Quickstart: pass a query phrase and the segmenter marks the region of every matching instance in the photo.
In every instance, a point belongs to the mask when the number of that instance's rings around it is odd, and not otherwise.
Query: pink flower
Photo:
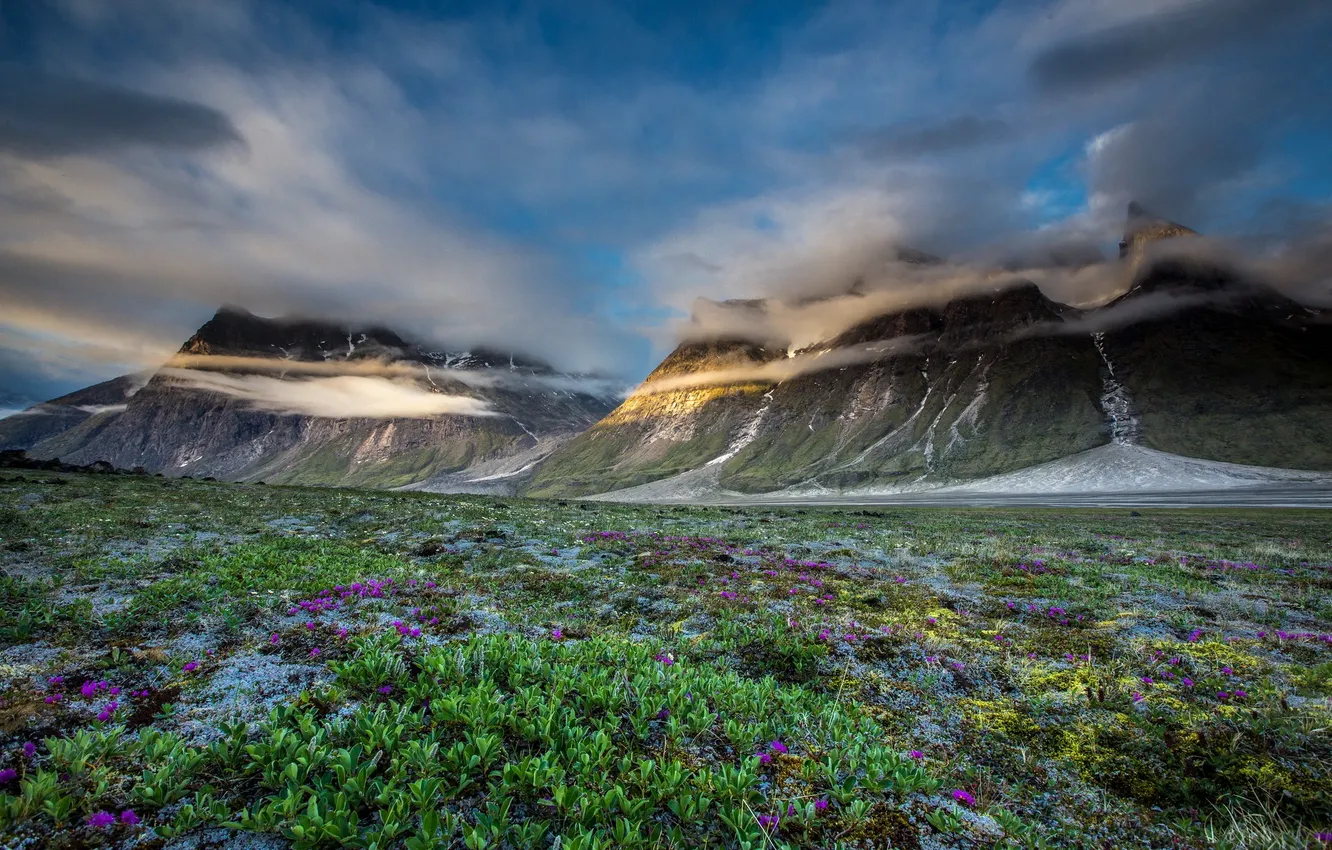
[[[782,754],[788,754],[789,752],[788,748],[779,740],[775,740],[769,743],[772,751]]]
[[[908,752],[908,757],[914,760],[922,760],[926,757],[923,752],[918,750],[912,750]]]
[[[269,639],[270,644],[275,646],[280,644],[280,635],[277,633],[273,633]]]
[[[384,685],[378,688],[378,693],[385,695],[391,694],[393,688],[389,685]]]
[[[320,647],[315,647],[310,650],[309,655],[312,658],[318,657],[321,653]]]
[[[140,824],[140,817],[131,809],[126,809],[121,814],[120,818],[122,823],[132,826]]]
[[[24,756],[29,759],[34,758],[36,753],[36,746],[33,741],[24,742],[23,749]]]
[[[561,640],[564,636],[562,630],[558,628],[554,628],[551,633],[551,638],[555,640]]]
[[[824,812],[828,808],[829,804],[828,800],[824,799],[815,801],[814,806],[816,812]]]
[[[758,755],[759,760],[762,764],[767,765],[771,763],[772,759],[771,755],[765,752]]]
[[[192,661],[185,664],[182,668],[184,672],[188,673],[192,672],[198,668],[199,665],[197,661]]]
[[[974,807],[976,804],[976,800],[971,794],[964,790],[960,789],[957,789],[952,792],[952,796],[956,801],[964,804],[970,807]]]
[[[11,768],[7,768],[3,769],[0,769],[0,785],[8,784],[17,778],[18,774],[16,770]]]

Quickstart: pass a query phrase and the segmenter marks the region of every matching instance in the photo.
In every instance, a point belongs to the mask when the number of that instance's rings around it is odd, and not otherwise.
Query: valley
[[[1332,556],[1324,511],[1212,509],[659,506],[225,483],[155,477],[7,470],[0,483],[0,841],[10,848],[251,847],[592,847],[987,848],[999,847],[1310,848],[1332,823],[1332,753],[1326,731],[1332,716]]]

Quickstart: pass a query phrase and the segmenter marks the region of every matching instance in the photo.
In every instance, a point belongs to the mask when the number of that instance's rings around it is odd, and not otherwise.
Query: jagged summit
[[[1140,255],[1146,245],[1164,239],[1200,235],[1197,231],[1172,221],[1147,212],[1138,202],[1134,201],[1128,204],[1125,234],[1119,245],[1119,257],[1124,258],[1134,258]]]

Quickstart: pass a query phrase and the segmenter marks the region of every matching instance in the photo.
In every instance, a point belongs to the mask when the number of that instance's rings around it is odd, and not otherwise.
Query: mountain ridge
[[[540,361],[484,349],[456,352],[421,347],[384,328],[350,329],[342,324],[290,318],[268,319],[230,305],[220,309],[181,345],[179,352],[116,411],[99,420],[91,416],[24,446],[34,458],[56,458],[79,465],[101,460],[118,467],[246,481],[323,485],[406,486],[443,474],[464,475],[469,467],[522,453],[539,444],[550,447],[589,426],[614,405],[606,395],[576,389],[583,376],[561,375]],[[272,390],[278,393],[346,373],[361,381],[381,381],[421,397],[471,399],[478,414],[325,417],[264,408],[244,394],[245,381],[286,381]],[[223,388],[240,387],[235,396],[190,381],[214,372],[230,380]]]
[[[586,495],[639,487],[701,468],[713,487],[744,494],[772,492],[795,486],[837,490],[862,487],[937,486],[1013,473],[1114,443],[1226,463],[1294,469],[1332,470],[1332,453],[1319,425],[1332,413],[1332,339],[1326,326],[1305,319],[1309,311],[1259,281],[1248,280],[1194,249],[1158,253],[1157,244],[1201,234],[1130,205],[1122,248],[1132,278],[1128,290],[1099,308],[1082,310],[1049,300],[1035,283],[1010,276],[1006,285],[927,306],[875,315],[810,348],[820,355],[897,340],[908,344],[862,363],[828,362],[795,377],[709,387],[706,393],[681,389],[642,398],[643,388],[586,433],[568,442],[538,469],[529,491],[536,495]],[[676,348],[662,363],[676,377],[717,368],[696,342]],[[1096,323],[1146,306],[1145,313],[1098,331]],[[759,348],[769,363],[781,353]]]
[[[873,313],[811,345],[753,341],[743,332],[683,341],[618,405],[587,376],[564,375],[535,359],[490,349],[430,350],[385,329],[294,318],[269,319],[226,305],[182,344],[177,357],[140,386],[109,382],[33,407],[30,423],[0,421],[0,448],[28,448],[32,456],[232,479],[570,497],[626,491],[685,476],[689,487],[746,494],[943,487],[1016,475],[1109,446],[1125,447],[1124,458],[1174,457],[1201,461],[1290,470],[1332,470],[1332,445],[1321,435],[1332,414],[1332,326],[1322,316],[1212,256],[1197,232],[1133,206],[1129,208],[1121,254],[1130,280],[1126,290],[1098,308],[1080,309],[1051,300],[1035,283],[1011,272],[993,276],[991,285],[942,302]],[[279,394],[342,374],[380,381],[430,400],[459,399],[458,413],[432,416],[334,417],[258,408],[235,385],[276,380]],[[766,313],[774,302],[751,298],[718,306]],[[898,262],[936,266],[940,258],[898,249]],[[821,298],[862,295],[859,277],[845,292]],[[227,380],[200,382],[210,372]]]

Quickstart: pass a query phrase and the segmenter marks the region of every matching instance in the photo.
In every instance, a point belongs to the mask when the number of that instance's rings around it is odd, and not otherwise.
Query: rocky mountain
[[[414,344],[383,328],[356,329],[317,322],[260,318],[238,308],[223,308],[186,341],[177,357],[124,402],[122,410],[97,422],[94,415],[29,445],[29,455],[80,464],[101,460],[123,469],[141,466],[152,472],[278,483],[385,487],[416,486],[488,492],[511,492],[541,456],[598,420],[614,406],[615,397],[586,376],[561,375],[542,363],[495,351],[437,351]],[[407,388],[415,398],[454,397],[471,403],[477,412],[342,418],[299,410],[318,379],[341,375],[384,377],[374,388]],[[253,381],[263,392],[251,393]]]
[[[0,450],[13,449],[28,449],[40,443],[77,427],[86,430],[96,429],[125,409],[126,402],[144,383],[146,376],[121,376],[30,407],[0,420]]]
[[[1119,261],[1133,263],[1133,285],[1124,295],[1097,310],[1081,311],[1050,301],[1033,283],[1019,281],[943,304],[877,316],[806,351],[830,364],[792,377],[764,379],[764,370],[790,353],[739,341],[685,344],[676,349],[644,383],[667,389],[637,392],[588,431],[565,444],[540,466],[528,490],[535,495],[583,495],[638,487],[633,495],[691,497],[722,491],[761,493],[796,487],[805,492],[862,488],[905,489],[982,479],[1074,456],[1111,444],[1128,447],[1119,454],[1158,463],[1151,451],[1231,463],[1314,470],[1332,470],[1332,443],[1325,436],[1332,412],[1332,324],[1261,284],[1200,260],[1153,258],[1146,249],[1155,241],[1197,234],[1193,230],[1151,215],[1133,204]],[[681,377],[735,374],[741,365],[755,378],[691,386]],[[877,345],[883,355],[845,363],[838,352],[873,350]]]

